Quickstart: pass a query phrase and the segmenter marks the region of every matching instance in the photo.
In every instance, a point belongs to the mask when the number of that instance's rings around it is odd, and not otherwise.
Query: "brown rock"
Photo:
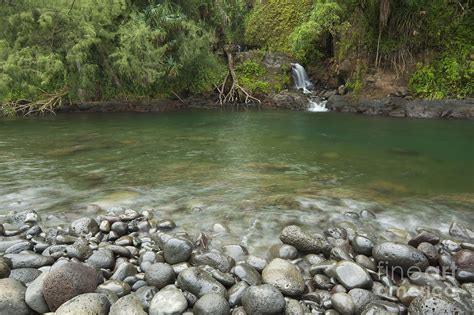
[[[51,311],[55,311],[65,302],[81,294],[94,292],[98,284],[98,280],[97,271],[93,268],[83,264],[77,263],[67,263],[51,271],[45,280],[43,288],[43,295],[48,306]]]

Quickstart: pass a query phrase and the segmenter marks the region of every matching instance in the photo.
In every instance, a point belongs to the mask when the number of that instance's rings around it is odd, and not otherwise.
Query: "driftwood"
[[[1,105],[0,108],[0,112],[9,113],[20,116],[43,115],[46,113],[55,114],[55,109],[61,106],[66,95],[68,90],[64,89],[60,91],[53,93],[45,93],[40,100],[36,101],[22,100],[11,101]]]
[[[223,82],[220,87],[218,85],[216,88],[219,94],[219,98],[218,103],[222,106],[226,104],[235,104],[242,103],[246,105],[250,103],[256,103],[260,104],[262,102],[260,100],[253,96],[248,91],[238,84],[238,79],[235,70],[234,54],[236,50],[236,46],[231,45],[227,45],[224,47],[224,51],[227,57],[228,72]]]

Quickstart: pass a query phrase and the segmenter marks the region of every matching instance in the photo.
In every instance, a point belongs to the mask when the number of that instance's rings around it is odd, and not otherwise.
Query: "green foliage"
[[[236,66],[236,72],[238,76],[239,83],[247,90],[253,93],[270,93],[270,86],[269,82],[265,81],[264,79],[267,72],[264,66],[259,62],[250,59],[245,61],[241,63]]]
[[[290,37],[291,49],[293,54],[301,61],[306,62],[313,60],[322,55],[319,49],[319,44],[323,38],[323,35],[329,34],[334,37],[335,37],[342,31],[348,27],[347,23],[342,23],[342,19],[343,11],[339,3],[322,1],[321,0],[316,2],[310,16],[309,20],[303,23],[294,30]]]
[[[367,73],[368,68],[366,63],[360,60],[357,60],[355,70],[352,74],[348,81],[346,82],[345,86],[350,90],[356,95],[360,93],[364,87],[364,79]]]
[[[270,0],[259,2],[253,9],[247,17],[245,24],[245,40],[248,45],[255,47],[273,51],[290,52],[291,48],[288,38],[300,23],[307,20],[309,11],[311,7],[312,1],[308,0],[293,1],[281,0]]]

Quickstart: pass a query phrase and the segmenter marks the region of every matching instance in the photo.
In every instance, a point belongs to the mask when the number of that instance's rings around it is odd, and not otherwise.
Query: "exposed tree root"
[[[25,116],[36,115],[43,115],[47,113],[55,115],[55,110],[62,105],[64,99],[67,94],[67,89],[60,90],[62,91],[51,93],[45,93],[42,99],[37,101],[21,100],[11,101],[4,104],[0,105],[0,112],[9,115]]]
[[[235,50],[235,46],[228,45],[224,48],[227,58],[228,73],[220,87],[218,85],[216,88],[219,94],[219,98],[218,102],[222,107],[226,104],[245,104],[245,106],[251,103],[255,103],[260,104],[261,102],[259,99],[253,96],[244,88],[238,84],[237,76],[235,72],[233,52],[234,54]]]

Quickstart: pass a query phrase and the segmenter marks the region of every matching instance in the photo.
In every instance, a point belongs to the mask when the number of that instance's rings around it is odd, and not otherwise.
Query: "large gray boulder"
[[[28,306],[25,302],[25,297],[26,287],[19,281],[14,279],[6,278],[4,279],[0,279],[0,314],[4,314],[25,315],[31,314],[31,311]]]

